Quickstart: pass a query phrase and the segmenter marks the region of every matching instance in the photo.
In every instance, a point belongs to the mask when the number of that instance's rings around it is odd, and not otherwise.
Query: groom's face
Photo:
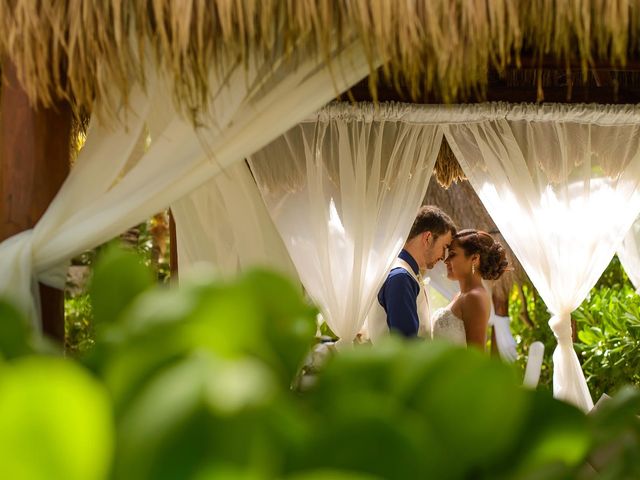
[[[452,235],[450,231],[446,232],[446,233],[434,238],[430,231],[425,233],[431,238],[426,242],[425,259],[425,265],[427,269],[432,269],[438,261],[444,260],[446,256],[447,250],[452,240]]]

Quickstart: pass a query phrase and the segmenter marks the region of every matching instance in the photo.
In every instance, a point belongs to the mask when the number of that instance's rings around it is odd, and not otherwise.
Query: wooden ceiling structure
[[[536,61],[530,57],[525,57],[517,64],[509,64],[502,73],[492,68],[488,72],[488,81],[485,87],[467,96],[461,95],[456,103],[500,102],[519,103],[587,103],[610,104],[640,104],[640,58],[630,58],[624,66],[599,62],[583,70],[582,65],[576,62],[564,65],[551,57]],[[376,99],[371,93],[369,76],[350,89],[349,98],[355,101],[391,101],[409,103],[436,104],[443,103],[437,92],[423,91],[421,96],[413,98],[407,93],[408,89],[401,83],[394,85],[381,72],[376,83]]]

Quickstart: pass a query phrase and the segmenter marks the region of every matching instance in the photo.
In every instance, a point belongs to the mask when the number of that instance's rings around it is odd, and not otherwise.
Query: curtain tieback
[[[35,329],[39,331],[40,325],[38,303],[36,298],[30,295],[38,295],[33,269],[33,229],[29,229],[13,236],[0,243],[0,289],[0,297],[4,297],[9,299],[32,320]]]
[[[554,314],[549,321],[549,325],[555,336],[559,346],[567,346],[572,347],[573,342],[572,339],[571,312],[562,312],[564,313]]]

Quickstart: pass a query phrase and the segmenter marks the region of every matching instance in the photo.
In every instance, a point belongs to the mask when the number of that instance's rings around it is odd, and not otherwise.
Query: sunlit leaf
[[[27,357],[0,368],[0,478],[13,479],[47,480],[52,479],[79,480],[103,479],[107,477],[112,454],[113,430],[110,407],[105,390],[83,370],[70,361],[61,359]]]

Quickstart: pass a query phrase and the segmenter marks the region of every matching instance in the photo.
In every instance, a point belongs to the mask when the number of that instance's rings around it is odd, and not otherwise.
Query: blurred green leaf
[[[594,445],[589,457],[589,463],[599,471],[599,478],[612,479],[631,479],[640,478],[640,416],[640,391],[634,388],[626,387],[613,397],[605,400],[589,417],[593,433]]]
[[[71,361],[59,359],[29,357],[0,368],[0,478],[11,479],[43,479],[86,480],[107,478],[112,454],[113,428],[108,398],[102,386]]]
[[[509,456],[513,470],[510,478],[528,479],[537,478],[570,478],[569,472],[574,471],[579,467],[586,456],[591,443],[590,432],[588,428],[586,416],[574,407],[554,399],[546,392],[531,392],[532,399],[526,420],[512,452]]]
[[[137,256],[132,252],[126,251],[114,245],[102,252],[95,265],[89,291],[93,312],[93,317],[97,325],[113,323],[121,313],[132,301],[138,295],[154,284],[154,278],[149,268],[141,264]]]
[[[290,385],[313,341],[315,310],[305,303],[301,295],[289,282],[274,274],[257,271],[248,274],[235,283],[218,283],[201,279],[182,282],[180,289],[156,289],[139,295],[122,316],[120,321],[103,330],[97,348],[88,362],[102,375],[113,394],[118,409],[159,369],[179,359],[190,351],[201,349],[212,352],[221,357],[234,358],[252,356],[266,362],[277,375],[282,386],[286,388]]]
[[[10,304],[0,300],[0,357],[10,359],[22,356],[32,352],[33,348],[31,344],[31,330],[26,320],[20,312]]]
[[[326,366],[315,389],[310,394],[314,409],[322,414],[316,451],[323,451],[323,460],[331,467],[363,471],[388,478],[392,470],[402,479],[400,472],[412,471],[415,476],[431,476],[435,478],[461,478],[479,472],[510,449],[520,429],[528,403],[525,393],[516,383],[514,372],[504,365],[490,360],[478,352],[462,350],[440,343],[400,342],[393,339],[375,348],[357,348],[352,351],[342,352]],[[347,454],[359,448],[363,449],[352,458]]]
[[[640,423],[636,416],[640,402],[637,391],[623,391],[590,417],[544,393],[521,389],[522,374],[474,350],[459,349],[443,343],[405,342],[393,337],[378,345],[342,349],[317,370],[317,384],[308,391],[296,392],[289,388],[312,344],[317,310],[306,302],[296,287],[278,275],[254,270],[233,282],[214,281],[211,277],[181,278],[181,289],[157,288],[138,261],[121,252],[107,252],[96,274],[91,298],[103,324],[96,334],[96,344],[83,359],[103,382],[103,388],[69,360],[14,359],[32,350],[12,350],[11,361],[0,364],[0,456],[10,454],[10,460],[0,459],[0,478],[73,478],[158,479],[365,479],[387,478],[494,479],[640,478]],[[639,361],[633,353],[640,339],[640,301],[626,284],[614,283],[597,287],[573,316],[580,327],[580,354],[591,381],[606,389],[637,373]],[[515,327],[521,353],[539,333],[553,346],[546,307],[533,288],[526,285],[511,298],[510,313],[519,315],[525,309],[536,327]],[[80,322],[91,308],[81,295],[67,305]],[[72,330],[75,345],[93,341],[89,323]],[[4,338],[16,349],[27,337],[9,327]],[[111,410],[116,428],[116,452],[112,458]],[[543,367],[543,381],[551,381],[549,358]]]
[[[272,373],[260,361],[248,359],[222,359],[205,352],[197,352],[172,366],[159,371],[122,414],[119,423],[118,461],[116,468],[116,478],[157,479],[168,479],[189,477],[214,465],[245,465],[253,471],[269,478],[282,467],[289,443],[294,444],[294,439],[287,440],[300,426],[301,417],[293,415],[293,410],[287,403]],[[285,433],[279,426],[280,422],[288,427]]]
[[[252,296],[256,299],[258,311],[263,312],[261,331],[262,341],[269,345],[273,355],[272,360],[274,368],[281,370],[283,377],[291,379],[300,368],[301,362],[313,343],[316,328],[315,319],[318,311],[315,307],[311,307],[303,298],[298,288],[287,279],[274,273],[263,270],[253,270],[246,274],[243,281]]]
[[[476,468],[499,457],[509,448],[520,431],[524,413],[528,407],[528,399],[517,381],[513,372],[503,364],[491,360],[476,350],[462,350],[439,362],[439,366],[433,370],[433,374],[422,381],[423,388],[416,394],[418,408],[428,416],[428,421],[435,427],[439,440],[444,442],[449,450],[456,451],[456,463],[461,466],[467,464]]]
[[[287,480],[382,480],[382,477],[374,476],[358,472],[348,472],[336,470],[321,469],[311,472],[300,473],[285,478]]]

